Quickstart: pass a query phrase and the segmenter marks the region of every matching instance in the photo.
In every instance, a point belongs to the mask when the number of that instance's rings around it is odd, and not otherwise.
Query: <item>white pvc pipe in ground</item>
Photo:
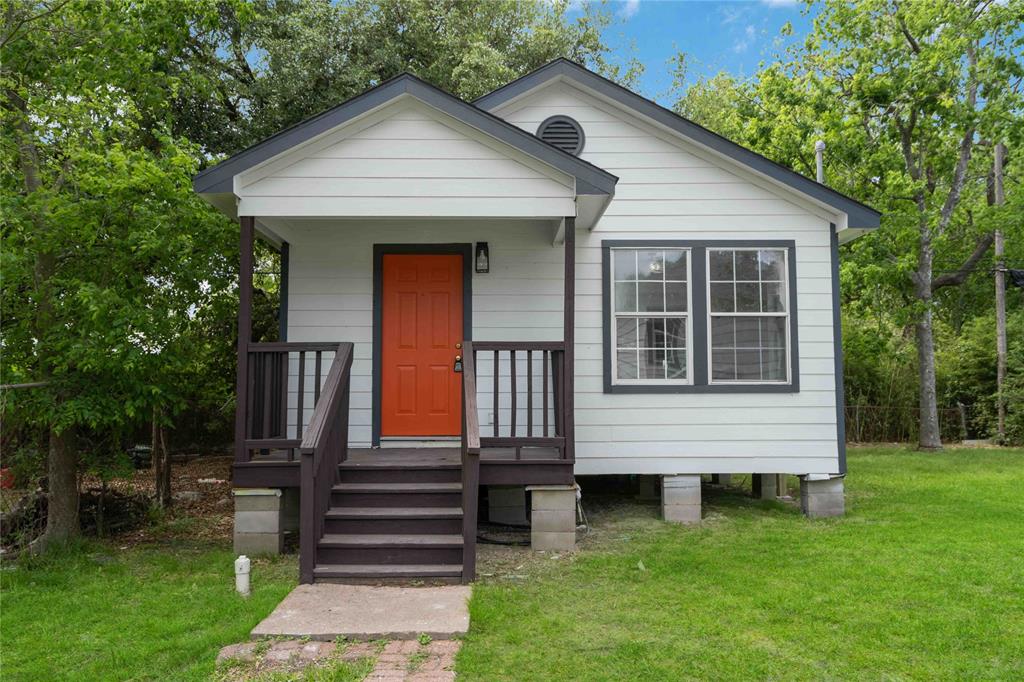
[[[249,557],[242,555],[235,560],[236,591],[243,596],[249,596],[250,592],[250,579],[251,563]]]

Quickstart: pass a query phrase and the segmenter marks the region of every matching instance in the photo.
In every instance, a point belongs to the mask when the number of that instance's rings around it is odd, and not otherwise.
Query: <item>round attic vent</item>
[[[546,142],[570,154],[579,155],[583,149],[585,138],[582,128],[578,122],[567,116],[557,115],[548,118],[541,123],[537,131],[537,136]]]

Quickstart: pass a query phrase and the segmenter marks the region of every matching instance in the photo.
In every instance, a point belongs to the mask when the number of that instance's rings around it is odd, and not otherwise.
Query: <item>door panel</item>
[[[453,370],[455,356],[461,353],[455,346],[463,341],[462,255],[385,254],[382,259],[381,436],[455,436],[461,433],[460,377]]]

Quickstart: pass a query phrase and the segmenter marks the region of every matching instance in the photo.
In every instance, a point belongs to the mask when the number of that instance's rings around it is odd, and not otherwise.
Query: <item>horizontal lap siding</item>
[[[289,341],[354,341],[350,425],[350,439],[353,446],[369,446],[372,433],[372,372],[373,244],[489,242],[491,265],[489,274],[472,274],[474,338],[480,340],[558,341],[562,336],[562,249],[552,246],[553,224],[517,221],[376,221],[362,223],[296,222],[285,236],[290,244]],[[479,372],[482,429],[489,435],[492,410],[492,365],[487,353],[481,353]],[[518,417],[521,433],[526,433],[525,354],[519,354]],[[294,430],[297,402],[297,359],[292,365],[289,423]],[[509,422],[509,401],[504,397],[498,419],[506,426]],[[311,415],[311,381],[306,382],[305,423]],[[535,387],[540,387],[540,353],[535,353]],[[507,361],[503,363],[502,386],[508,388]],[[534,422],[539,425],[543,416],[537,403],[534,413]],[[311,376],[311,360],[307,358],[306,375]]]
[[[485,143],[482,135],[420,105],[396,104],[378,113],[359,130],[334,132],[308,149],[295,151],[295,160],[284,158],[240,180],[240,214],[262,216],[493,216],[526,217],[574,215],[572,180],[555,171],[543,173],[535,162],[496,142]]]
[[[837,456],[829,224],[825,218],[731,171],[684,142],[672,142],[619,110],[564,83],[556,83],[495,113],[532,133],[549,115],[568,115],[579,121],[587,138],[582,157],[620,177],[615,198],[593,232],[577,235],[576,335],[576,471],[581,474],[622,473],[836,472]],[[601,241],[605,239],[795,239],[796,257],[801,391],[795,394],[604,394]],[[545,306],[537,311],[544,316],[552,309]]]

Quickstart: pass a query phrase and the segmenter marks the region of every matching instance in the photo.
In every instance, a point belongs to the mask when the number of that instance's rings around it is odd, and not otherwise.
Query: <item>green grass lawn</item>
[[[850,451],[845,519],[805,521],[794,506],[755,502],[737,492],[705,496],[705,524],[696,530],[658,523],[654,509],[646,509],[647,518],[615,522],[615,512],[594,513],[607,527],[576,558],[539,564],[527,579],[486,581],[476,587],[471,604],[472,628],[457,661],[463,679],[595,680],[770,679],[803,680],[1024,679],[1024,451],[957,449],[934,455],[890,448],[855,448]]]
[[[595,527],[573,556],[520,558],[507,548],[512,568],[483,579],[474,590],[471,630],[457,662],[461,678],[550,680],[813,679],[1024,679],[1024,450],[952,450],[933,455],[889,448],[851,449],[846,518],[808,522],[790,504],[754,502],[740,491],[706,491],[704,525],[686,529],[659,522],[655,505],[586,503]],[[255,562],[253,596],[246,601],[233,594],[232,554],[225,546],[182,542],[121,551],[115,542],[87,544],[81,551],[0,571],[0,678],[6,680],[210,680],[219,647],[242,640],[297,582],[295,557]],[[347,679],[353,671],[324,671],[308,679]]]
[[[0,571],[0,677],[4,680],[208,680],[213,674],[216,654],[223,645],[248,640],[249,631],[297,584],[297,567],[294,557],[253,561],[253,594],[246,600],[234,593],[233,555],[228,549],[186,544],[119,551],[116,545],[95,543],[33,565]]]

